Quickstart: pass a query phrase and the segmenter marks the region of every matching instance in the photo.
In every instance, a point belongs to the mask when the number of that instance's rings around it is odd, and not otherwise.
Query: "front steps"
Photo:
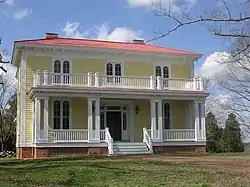
[[[114,142],[113,145],[113,154],[116,155],[142,155],[151,154],[151,153],[148,148],[144,142]]]

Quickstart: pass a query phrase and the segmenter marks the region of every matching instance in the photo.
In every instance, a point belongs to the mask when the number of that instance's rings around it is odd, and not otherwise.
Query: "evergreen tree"
[[[207,152],[217,152],[219,140],[220,140],[222,133],[222,128],[219,127],[216,120],[214,114],[213,116],[212,112],[209,112],[206,117],[206,138],[207,142],[206,143],[206,148]]]
[[[232,113],[230,114],[229,114],[225,124],[225,126],[221,139],[219,143],[219,151],[222,152],[240,152],[244,151],[244,146],[242,141],[241,134],[240,123],[237,121],[236,116],[236,115]]]

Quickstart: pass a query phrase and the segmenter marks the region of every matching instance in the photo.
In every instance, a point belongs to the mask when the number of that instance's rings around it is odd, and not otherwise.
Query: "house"
[[[60,155],[87,154],[149,154],[155,152],[189,151],[194,152],[205,152],[205,109],[204,104],[206,96],[202,78],[194,78],[194,64],[202,55],[197,53],[145,44],[143,40],[135,40],[131,42],[116,42],[80,39],[63,38],[54,33],[47,33],[45,38],[39,39],[15,41],[12,60],[18,68],[18,95],[17,138],[17,158],[34,158]]]

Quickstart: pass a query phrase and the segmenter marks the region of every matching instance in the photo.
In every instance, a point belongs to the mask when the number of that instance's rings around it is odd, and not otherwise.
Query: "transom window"
[[[53,102],[53,129],[69,129],[70,123],[70,105],[69,101],[59,100],[57,100]]]

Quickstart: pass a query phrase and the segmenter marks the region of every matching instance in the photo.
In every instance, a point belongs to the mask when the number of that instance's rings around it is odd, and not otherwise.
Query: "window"
[[[168,86],[169,70],[170,69],[166,66],[162,67],[160,66],[156,66],[155,70],[156,74],[155,72],[156,77],[159,76],[161,76],[163,79],[162,84],[163,82],[163,88],[167,88]]]
[[[69,129],[70,119],[70,105],[68,101],[61,101],[57,100],[52,104],[54,105],[53,108],[53,128],[56,129]]]
[[[123,130],[127,130],[127,113],[125,112],[123,112],[123,117],[122,115],[123,122],[122,126],[123,124]]]
[[[170,107],[169,103],[164,103],[163,107],[164,113],[164,129],[170,129],[170,118],[171,120],[170,111]]]
[[[100,127],[101,129],[105,129],[105,117],[104,112],[101,112],[100,115]]]
[[[110,83],[119,83],[121,82],[121,78],[118,76],[122,76],[122,67],[120,63],[108,63],[106,66],[106,75],[110,77],[107,78],[107,82]]]
[[[66,61],[62,60],[61,61],[59,60],[55,60],[53,66],[54,73],[53,80],[54,83],[57,84],[63,83],[64,84],[69,84],[70,82],[70,76],[68,75],[64,75],[66,74],[70,74],[71,71],[70,66],[70,61],[64,60]]]

